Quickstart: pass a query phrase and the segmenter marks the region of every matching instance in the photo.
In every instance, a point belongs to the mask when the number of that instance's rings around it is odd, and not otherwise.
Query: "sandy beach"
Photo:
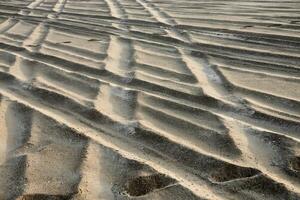
[[[300,0],[294,0],[132,0],[0,0],[0,200],[237,200],[300,200]]]

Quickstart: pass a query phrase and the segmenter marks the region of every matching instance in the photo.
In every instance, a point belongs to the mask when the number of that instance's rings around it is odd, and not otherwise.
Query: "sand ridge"
[[[200,200],[250,199],[282,199],[295,200],[300,198],[300,103],[299,83],[300,71],[299,4],[298,0],[280,1],[261,0],[257,1],[147,0],[3,0],[0,4],[0,199],[73,199],[157,199]]]

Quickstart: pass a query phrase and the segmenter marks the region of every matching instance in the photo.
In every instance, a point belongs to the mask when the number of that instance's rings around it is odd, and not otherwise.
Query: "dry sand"
[[[300,0],[133,0],[0,0],[0,200],[36,200],[51,199],[93,200],[128,199],[151,200],[300,200]]]

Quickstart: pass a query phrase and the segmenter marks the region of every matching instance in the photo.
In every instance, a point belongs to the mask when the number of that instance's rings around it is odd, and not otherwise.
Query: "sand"
[[[41,200],[45,199],[92,200],[129,199],[152,200],[300,200],[300,0],[238,0],[39,0],[1,0],[0,5],[0,200]]]

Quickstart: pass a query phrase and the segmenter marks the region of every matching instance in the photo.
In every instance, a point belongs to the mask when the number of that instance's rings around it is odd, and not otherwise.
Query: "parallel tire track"
[[[296,0],[282,1],[256,1],[148,0],[26,0],[7,0],[0,3],[0,140],[0,199],[172,199],[284,199],[295,200],[300,198],[300,119],[300,92],[296,89],[300,87],[299,13],[300,5]]]

